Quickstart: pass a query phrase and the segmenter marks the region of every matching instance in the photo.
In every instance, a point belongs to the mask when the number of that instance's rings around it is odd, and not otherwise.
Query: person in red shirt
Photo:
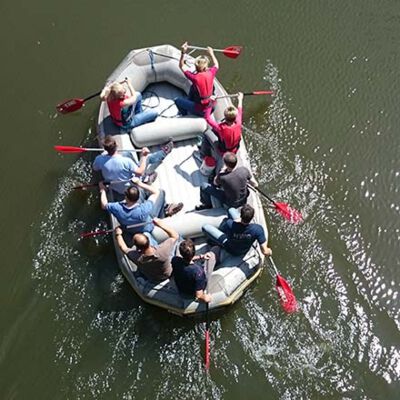
[[[188,48],[187,41],[182,46],[181,56],[179,62],[179,66],[184,74],[192,83],[188,98],[180,97],[176,98],[175,102],[181,115],[187,115],[188,112],[195,115],[204,116],[207,109],[212,106],[211,96],[213,95],[214,87],[214,79],[219,68],[219,64],[212,48],[207,46],[207,50],[213,63],[213,66],[209,68],[210,61],[208,57],[203,55],[196,58],[195,62],[196,72],[191,72],[188,66],[184,63],[184,58]]]
[[[154,121],[159,114],[153,110],[143,110],[142,103],[142,94],[135,91],[129,79],[127,77],[122,83],[115,82],[109,86],[105,86],[100,95],[101,100],[107,102],[111,118],[114,123],[125,131],[129,131],[137,126]],[[125,87],[124,83],[128,86],[128,92]]]
[[[218,149],[222,157],[227,151],[236,154],[239,149],[242,131],[242,115],[243,97],[243,93],[239,92],[238,95],[238,106],[237,108],[232,105],[227,107],[224,112],[225,119],[219,124],[212,118],[210,113],[206,113],[205,119],[212,129],[218,138]]]

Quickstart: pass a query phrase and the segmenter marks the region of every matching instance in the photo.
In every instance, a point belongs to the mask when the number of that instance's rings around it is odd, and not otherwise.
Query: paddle
[[[259,91],[247,92],[243,93],[244,96],[261,95],[273,95],[274,93],[273,91],[269,90],[265,91]],[[231,94],[220,96],[215,97],[216,100],[224,98],[237,97],[239,97],[238,96],[237,92],[236,94]]]
[[[81,189],[82,190],[92,187],[98,187],[99,183],[99,182],[95,183],[92,183],[79,185],[72,188],[72,189],[77,190]],[[130,181],[130,179],[128,180],[123,180],[105,181],[103,183],[104,185],[109,186],[118,183],[125,183]]]
[[[297,301],[293,292],[290,286],[286,280],[280,275],[274,262],[271,256],[268,259],[274,270],[276,275],[276,284],[275,286],[279,296],[281,305],[285,312],[289,313],[293,313],[298,311],[298,306]]]
[[[205,352],[204,361],[206,370],[208,370],[210,365],[210,338],[209,329],[210,325],[209,316],[209,304],[207,301],[206,306],[206,319],[205,338]]]
[[[235,46],[230,46],[223,49],[212,49],[217,52],[222,52],[226,57],[234,59],[238,57],[240,55],[243,48],[242,46],[238,46],[234,45]],[[200,50],[207,50],[207,48],[206,47],[192,46],[188,46],[189,49]]]
[[[284,203],[276,202],[258,188],[250,185],[247,186],[252,189],[257,191],[273,204],[274,204],[275,208],[285,219],[294,224],[296,224],[302,221],[302,217],[301,213],[297,210],[292,208],[286,203]]]
[[[87,101],[100,95],[101,91],[87,97],[83,99],[79,98],[75,98],[67,100],[62,103],[58,104],[56,107],[57,111],[63,114],[66,114],[80,109],[85,103]]]
[[[81,147],[69,146],[55,145],[54,148],[56,151],[64,153],[73,153],[94,152],[102,152],[105,150],[102,148],[85,148]],[[127,151],[132,152],[140,152],[143,150],[139,149],[131,149],[127,150],[121,149],[116,150],[119,152]]]
[[[109,229],[107,230],[100,230],[96,231],[86,232],[80,234],[80,238],[95,237],[93,236],[104,235],[114,232],[114,229]],[[144,226],[152,222],[152,221],[148,222],[144,222],[132,225],[126,226],[125,229],[129,229],[139,227]]]

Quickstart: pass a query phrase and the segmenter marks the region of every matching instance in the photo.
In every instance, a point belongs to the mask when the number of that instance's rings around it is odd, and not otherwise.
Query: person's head
[[[131,201],[129,202],[135,203],[138,201],[140,194],[138,187],[134,186],[132,186],[125,190],[125,196],[126,200]]]
[[[230,106],[228,106],[224,111],[224,116],[226,121],[229,122],[234,122],[236,119],[238,111],[236,107],[232,105]]]
[[[241,222],[248,224],[250,223],[254,216],[254,209],[251,205],[247,204],[245,204],[241,209],[240,215],[241,219]]]
[[[195,65],[197,72],[201,72],[206,70],[208,68],[210,61],[208,57],[203,55],[199,56],[195,59]]]
[[[117,144],[115,140],[112,135],[108,135],[104,138],[103,145],[104,149],[106,150],[109,155],[113,155],[116,152],[117,148]]]
[[[147,236],[141,233],[138,233],[133,236],[133,243],[138,250],[140,251],[144,251],[150,247],[150,242]]]
[[[110,96],[111,96],[115,99],[119,99],[124,98],[125,94],[126,94],[126,90],[124,86],[120,83],[116,82],[110,86]]]
[[[179,247],[179,250],[181,255],[184,260],[188,263],[192,260],[195,254],[195,247],[193,241],[189,239],[182,241]]]
[[[223,157],[224,164],[225,164],[228,168],[233,169],[236,167],[237,163],[237,157],[234,153],[230,152],[226,152]]]

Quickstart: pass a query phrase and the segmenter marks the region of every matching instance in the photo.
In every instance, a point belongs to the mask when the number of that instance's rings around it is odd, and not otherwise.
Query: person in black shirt
[[[237,156],[231,152],[225,153],[223,158],[224,166],[215,178],[213,184],[206,183],[201,187],[200,196],[201,204],[196,206],[196,210],[200,210],[212,207],[211,197],[215,197],[221,202],[229,207],[237,208],[242,206],[246,203],[249,192],[247,185],[250,184],[255,187],[259,186],[257,183],[252,177],[250,172],[246,167],[242,166],[237,167]]]
[[[176,256],[172,258],[171,262],[173,270],[173,277],[180,293],[190,296],[193,296],[202,301],[207,303],[211,301],[211,296],[205,292],[207,284],[207,278],[204,267],[194,262],[200,259],[204,259],[214,264],[215,266],[215,256],[209,253],[199,256],[195,256],[195,247],[193,241],[186,239],[179,246],[179,250],[181,257]],[[209,273],[212,271],[212,267],[206,266]]]

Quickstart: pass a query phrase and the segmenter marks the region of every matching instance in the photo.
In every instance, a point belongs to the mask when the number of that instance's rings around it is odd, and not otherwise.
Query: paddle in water
[[[257,187],[254,187],[250,185],[248,185],[248,187],[257,191],[274,205],[277,212],[281,214],[285,219],[294,224],[297,224],[303,221],[302,215],[299,211],[291,207],[286,203],[277,202],[275,201]]]
[[[234,59],[238,57],[240,55],[243,48],[242,46],[233,45],[227,47],[223,49],[213,49],[213,51],[220,52],[222,52],[226,57]],[[200,50],[207,50],[207,48],[205,47],[193,46],[189,45],[187,49]]]
[[[274,262],[271,256],[268,259],[274,270],[276,275],[276,284],[275,286],[279,296],[281,305],[285,312],[289,313],[293,313],[298,311],[298,306],[297,301],[293,292],[290,286],[286,280],[280,275]]]
[[[107,230],[100,230],[88,232],[84,232],[80,234],[80,238],[85,238],[92,237],[100,235],[106,235],[113,232],[115,230],[113,229],[109,229]],[[132,225],[129,225],[124,228],[126,229],[130,229],[138,227],[144,226],[152,222],[152,221],[148,222],[144,222]]]
[[[266,91],[262,91],[244,92],[243,94],[244,96],[263,95],[274,95],[274,92],[270,90],[264,90]],[[238,97],[239,94],[237,93],[233,94],[231,94],[219,96],[215,97],[215,100],[221,99],[225,98]]]
[[[73,112],[79,110],[85,103],[87,101],[100,95],[101,91],[91,95],[83,99],[81,98],[76,98],[70,99],[58,104],[56,108],[59,113],[65,114]]]

